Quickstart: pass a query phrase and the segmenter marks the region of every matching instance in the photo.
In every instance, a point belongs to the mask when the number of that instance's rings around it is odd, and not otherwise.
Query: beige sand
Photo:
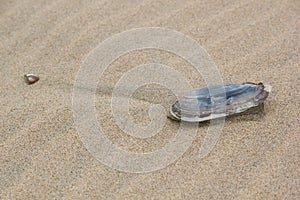
[[[36,1],[32,0],[16,1],[8,1],[2,0],[0,4],[0,63],[1,67],[0,154],[0,199],[60,198],[73,199],[89,198],[136,199],[148,198],[159,199],[206,199],[210,198],[243,199],[299,199],[299,133],[300,35],[300,4],[298,0],[276,1],[172,1],[115,1]],[[73,120],[72,105],[72,91],[76,76],[82,62],[90,51],[108,37],[129,29],[150,26],[164,27],[174,29],[193,38],[206,48],[218,66],[224,82],[241,83],[245,81],[262,81],[273,85],[273,91],[262,111],[227,118],[220,141],[208,157],[202,160],[197,157],[209,124],[200,125],[196,139],[187,152],[174,163],[161,170],[145,174],[134,174],[116,171],[100,163],[86,150],[78,136]],[[139,152],[154,150],[161,147],[173,136],[179,123],[169,121],[162,133],[151,139],[144,141],[127,136],[117,127],[112,118],[109,103],[111,91],[99,88],[96,100],[100,122],[111,140],[126,149]],[[195,88],[203,85],[203,81],[186,62],[173,55],[155,50],[134,52],[117,60],[102,78],[102,82],[113,86],[123,73],[135,66],[153,59],[173,67],[184,74]],[[133,115],[141,125],[148,124],[144,101],[139,98],[133,106]],[[22,77],[26,73],[35,73],[40,75],[40,81],[30,86],[24,84]]]

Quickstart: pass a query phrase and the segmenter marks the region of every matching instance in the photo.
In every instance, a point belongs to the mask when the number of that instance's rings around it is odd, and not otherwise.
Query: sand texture
[[[251,1],[218,0],[214,1],[153,1],[147,0],[131,1],[87,0],[89,1],[35,0],[0,0],[0,71],[1,75],[0,94],[0,199],[7,199],[265,199],[300,199],[299,117],[300,109],[300,0]],[[158,171],[137,174],[118,171],[99,162],[86,148],[78,135],[74,121],[72,107],[72,93],[77,74],[84,60],[95,47],[110,36],[131,29],[145,27],[162,27],[176,30],[192,38],[204,47],[214,60],[217,66],[224,83],[263,82],[272,85],[273,89],[264,106],[255,111],[227,118],[219,141],[211,153],[203,159],[199,159],[199,150],[210,124],[209,122],[199,124],[196,137],[191,146],[177,161]],[[161,63],[170,66],[183,75],[194,88],[205,86],[205,81],[187,61],[169,52],[155,49],[145,49],[129,53],[116,59],[99,78],[99,83],[95,98],[97,119],[106,135],[111,141],[127,151],[139,152],[151,152],[161,148],[176,135],[179,123],[167,119],[165,125],[159,134],[147,139],[137,139],[123,132],[115,123],[110,104],[113,88],[123,74],[136,66],[151,62]],[[135,93],[130,104],[130,112],[137,124],[145,126],[149,123],[148,108],[151,103],[160,103],[164,106],[169,106],[173,99],[171,94],[162,90],[147,90],[146,86]],[[34,73],[40,75],[40,80],[32,85],[26,85],[22,77],[27,73]]]

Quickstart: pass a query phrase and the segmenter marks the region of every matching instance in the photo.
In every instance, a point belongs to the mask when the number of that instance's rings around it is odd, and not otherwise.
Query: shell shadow
[[[262,121],[266,113],[265,112],[265,107],[264,103],[261,104],[255,107],[253,107],[241,113],[231,114],[233,115],[226,116],[225,120],[228,121],[232,122],[249,121]],[[187,122],[190,123],[199,123],[199,127],[202,127],[209,126],[210,122],[210,120],[206,120],[208,121],[198,122]],[[179,120],[175,120],[169,116],[168,115],[169,120],[173,122],[171,123],[180,123],[180,121]]]

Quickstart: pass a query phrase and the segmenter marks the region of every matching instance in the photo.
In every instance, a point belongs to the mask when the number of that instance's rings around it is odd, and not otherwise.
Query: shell
[[[24,77],[25,83],[29,85],[36,83],[38,80],[39,82],[39,77],[37,75],[31,74],[25,74]]]
[[[265,101],[268,96],[271,89],[271,86],[260,83],[257,84],[248,82],[243,84],[230,84],[211,86],[197,89],[184,96],[177,101],[171,106],[170,110],[170,114],[172,119],[185,121],[190,122],[199,122],[222,117],[233,114],[242,112],[252,107],[257,106]]]

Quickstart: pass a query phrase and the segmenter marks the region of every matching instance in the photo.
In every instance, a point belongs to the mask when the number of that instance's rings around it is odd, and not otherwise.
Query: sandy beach
[[[295,0],[255,1],[198,1],[194,0],[184,1],[120,1],[64,1],[60,0],[46,1],[27,0],[19,1],[8,1],[0,0],[0,70],[1,74],[0,97],[0,199],[300,199],[299,143],[300,123],[299,117],[300,109],[300,1]],[[224,83],[262,82],[272,85],[272,91],[264,105],[253,112],[227,117],[218,142],[208,156],[199,160],[199,151],[210,125],[209,121],[198,125],[197,132],[192,143],[184,154],[164,168],[146,173],[131,173],[117,170],[102,163],[88,150],[78,133],[72,105],[74,88],[78,73],[90,52],[108,38],[128,30],[147,27],[159,27],[177,31],[193,39],[206,49],[215,63]],[[141,153],[154,151],[163,147],[175,136],[180,123],[168,119],[158,135],[144,139],[133,137],[124,132],[117,124],[112,112],[111,103],[114,87],[121,77],[136,66],[152,62],[164,64],[174,69],[186,78],[193,88],[204,87],[206,82],[187,61],[172,53],[156,49],[143,49],[130,52],[114,60],[100,77],[95,96],[95,101],[97,120],[108,139],[126,151]],[[145,126],[151,122],[148,114],[149,106],[154,103],[168,108],[174,99],[170,91],[149,89],[145,86],[134,93],[130,102],[130,113],[138,126]],[[28,73],[38,74],[41,80],[29,86],[24,83],[23,76]],[[163,78],[169,74],[160,73]]]

